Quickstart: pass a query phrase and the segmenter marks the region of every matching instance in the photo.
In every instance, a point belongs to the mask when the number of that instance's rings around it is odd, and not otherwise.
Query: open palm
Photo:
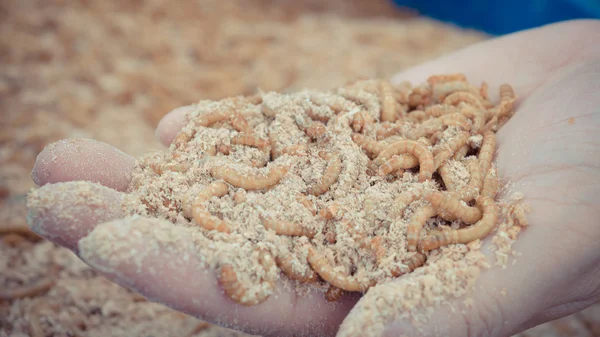
[[[600,50],[600,22],[579,21],[553,25],[479,44],[397,75],[396,79],[421,83],[431,74],[464,72],[471,83],[488,82],[491,89],[510,82],[519,96],[517,114],[498,133],[499,150],[497,160],[502,181],[511,183],[511,190],[525,193],[525,201],[534,209],[528,215],[530,225],[513,247],[523,254],[516,265],[507,269],[493,269],[483,272],[472,295],[476,305],[459,314],[446,312],[430,325],[431,334],[442,326],[445,336],[477,335],[506,336],[532,326],[585,308],[600,299],[600,251],[596,242],[600,237],[600,201],[595,197],[600,191]],[[197,260],[181,260],[174,251],[143,250],[156,239],[136,232],[133,224],[118,221],[123,215],[120,205],[135,159],[108,145],[88,140],[69,140],[51,145],[40,154],[34,168],[33,177],[36,183],[44,186],[29,200],[29,224],[39,234],[78,253],[80,240],[88,235],[112,235],[108,239],[123,243],[115,246],[142,251],[142,257],[131,264],[116,264],[88,253],[81,256],[84,261],[118,283],[136,290],[149,298],[208,321],[263,335],[335,335],[354,335],[349,326],[361,319],[360,310],[369,297],[346,296],[336,304],[327,303],[319,292],[302,298],[279,287],[277,294],[258,306],[249,308],[237,305],[221,293],[215,274],[207,272]],[[157,131],[161,140],[168,145],[184,122],[182,113],[176,111],[163,118]],[[386,332],[391,336],[412,335],[410,323],[392,319]],[[97,182],[97,186],[84,190],[73,188],[82,180]],[[491,290],[507,288],[507,296],[501,296]],[[181,238],[181,246],[186,247],[185,238]]]

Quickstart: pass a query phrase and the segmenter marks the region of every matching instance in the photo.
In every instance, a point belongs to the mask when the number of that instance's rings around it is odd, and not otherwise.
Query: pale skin
[[[499,101],[498,87],[503,83],[511,83],[518,97],[516,115],[498,131],[497,140],[499,150],[495,157],[500,182],[513,181],[511,191],[523,192],[532,211],[526,214],[528,224],[513,247],[521,254],[516,265],[505,269],[496,268],[483,271],[474,288],[467,296],[475,301],[473,306],[464,308],[464,298],[455,299],[453,305],[465,310],[450,310],[446,307],[438,307],[425,331],[416,332],[400,311],[382,335],[430,336],[436,331],[443,331],[446,336],[508,336],[538,324],[577,312],[600,300],[600,252],[597,248],[600,237],[600,202],[597,196],[600,192],[600,77],[600,21],[572,21],[548,26],[481,43],[398,74],[392,81],[422,83],[432,74],[463,72],[474,86],[487,81],[491,101]],[[108,261],[84,261],[111,280],[176,309],[210,322],[219,322],[250,333],[265,336],[358,336],[361,332],[350,332],[343,320],[350,313],[354,319],[360,319],[360,296],[346,293],[334,304],[327,302],[319,292],[302,297],[277,283],[274,290],[279,294],[250,309],[226,297],[219,286],[217,273],[208,273],[191,259],[186,268],[174,268],[169,265],[178,257],[167,251],[160,254],[146,256],[140,265],[118,264],[107,272]],[[92,141],[74,141],[55,144],[52,151],[44,150],[38,158],[31,177],[48,192],[65,182],[83,180],[96,182],[108,188],[94,190],[111,205],[118,207],[116,201],[127,187],[134,163],[133,158],[108,145]],[[54,206],[71,216],[58,218],[50,212],[33,212],[29,223],[37,233],[78,253],[78,241],[108,220],[118,220],[118,212],[99,212],[97,204],[89,204],[89,210],[58,204]],[[166,116],[158,126],[157,134],[163,143],[169,145],[185,122],[182,114],[174,112]],[[139,246],[150,245],[153,238],[131,235],[130,244]],[[492,259],[489,238],[483,241],[483,251]],[[410,278],[408,273],[396,281],[403,282]],[[156,268],[166,271],[160,274],[152,273]],[[506,289],[506,296],[500,295],[498,289]],[[504,191],[497,198],[508,196]],[[62,193],[76,193],[65,189]]]

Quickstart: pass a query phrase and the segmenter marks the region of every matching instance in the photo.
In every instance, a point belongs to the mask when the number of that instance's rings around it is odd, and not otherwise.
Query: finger
[[[130,182],[132,170],[136,159],[108,144],[91,139],[66,139],[48,145],[38,156],[34,165],[32,176],[33,181],[40,186],[45,184],[79,180],[97,183],[121,191],[125,190]]]
[[[586,62],[598,55],[596,46],[600,36],[600,20],[574,20],[512,34],[473,45],[451,54],[428,62],[394,76],[393,81],[397,83],[404,81],[409,81],[413,83],[422,83],[431,75],[447,73],[464,73],[470,82],[476,84],[485,81],[489,84],[491,89],[497,88],[504,83],[511,83],[522,100],[543,84],[546,78],[564,67]],[[491,99],[497,99],[498,93],[494,90],[490,90]]]
[[[348,297],[335,304],[326,302],[322,294],[313,291],[301,296],[296,294],[294,289],[279,282],[273,294],[262,304],[250,307],[239,305],[224,295],[215,273],[206,266],[212,263],[216,252],[208,239],[198,234],[188,227],[176,226],[165,220],[145,218],[135,216],[99,225],[86,237],[79,242],[80,257],[87,263],[117,283],[139,292],[153,301],[158,301],[178,310],[212,323],[264,336],[329,336],[334,335],[341,321],[356,301]]]
[[[170,112],[161,119],[157,127],[156,132],[157,137],[164,145],[169,146],[179,131],[184,127],[188,120],[187,114],[193,110],[195,106],[189,105],[191,106],[183,106],[175,109]]]
[[[32,230],[41,236],[60,245],[72,250],[76,249],[78,241],[90,233],[97,224],[125,217],[121,206],[124,198],[124,194],[113,189],[97,184],[80,181],[69,182],[52,184],[47,184],[29,193],[27,202],[28,212],[27,221]]]

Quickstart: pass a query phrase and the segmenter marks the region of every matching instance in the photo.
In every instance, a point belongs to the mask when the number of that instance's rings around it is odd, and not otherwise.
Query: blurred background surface
[[[241,333],[210,325],[145,300],[97,275],[67,250],[40,239],[28,230],[26,224],[25,194],[33,185],[30,175],[37,154],[48,144],[63,138],[90,137],[112,144],[133,155],[139,155],[150,149],[163,147],[154,139],[154,129],[161,117],[172,109],[201,100],[253,93],[258,89],[288,91],[306,87],[326,89],[359,78],[388,77],[406,68],[489,38],[486,33],[464,29],[419,16],[386,0],[279,1],[275,0],[201,0],[172,3],[165,0],[133,0],[119,1],[87,0],[20,0],[0,2],[0,289],[12,290],[38,282],[46,285],[35,295],[0,298],[0,337],[45,336],[174,336],[248,336]],[[520,335],[529,337],[548,336],[600,336],[600,306],[595,306],[578,314],[534,328]]]

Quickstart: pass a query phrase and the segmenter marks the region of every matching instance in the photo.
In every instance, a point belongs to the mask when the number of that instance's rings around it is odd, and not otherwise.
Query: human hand
[[[512,84],[520,98],[517,114],[498,134],[499,146],[498,162],[501,179],[515,182],[514,190],[524,193],[533,210],[528,216],[531,225],[515,244],[515,249],[523,253],[516,266],[504,270],[491,268],[482,274],[473,293],[476,305],[464,314],[444,312],[428,325],[430,332],[442,330],[445,336],[473,335],[506,336],[537,324],[581,310],[600,298],[600,257],[593,240],[600,235],[600,228],[594,228],[600,208],[593,196],[599,189],[595,182],[600,176],[600,145],[594,132],[600,125],[597,109],[600,89],[596,76],[600,75],[600,49],[594,44],[600,37],[600,23],[588,21],[558,24],[480,44],[405,72],[397,79],[421,82],[430,74],[464,72],[472,84],[484,80],[494,89],[504,82]],[[348,329],[360,320],[360,310],[369,299],[368,293],[352,310],[358,298],[350,295],[335,304],[327,303],[319,292],[302,298],[283,289],[260,305],[249,308],[235,304],[222,294],[215,275],[207,272],[196,260],[183,261],[171,252],[152,253],[148,251],[137,265],[110,265],[109,261],[82,259],[112,280],[176,309],[208,321],[263,335],[334,335],[349,311],[348,319],[341,325],[340,335],[357,335]],[[91,141],[78,140],[58,142],[40,153],[33,172],[34,182],[43,186],[37,194],[45,203],[31,202],[29,223],[37,233],[79,254],[78,242],[96,228],[107,226],[118,228],[125,246],[141,248],[150,245],[155,238],[133,235],[135,229],[118,221],[124,216],[120,203],[134,164],[133,158],[106,144]],[[168,145],[185,122],[179,109],[161,120],[157,133],[163,143]],[[399,321],[389,326],[389,335],[411,334],[410,323]],[[103,184],[83,191],[74,188],[80,179]],[[489,289],[507,288],[507,296],[494,295]]]

